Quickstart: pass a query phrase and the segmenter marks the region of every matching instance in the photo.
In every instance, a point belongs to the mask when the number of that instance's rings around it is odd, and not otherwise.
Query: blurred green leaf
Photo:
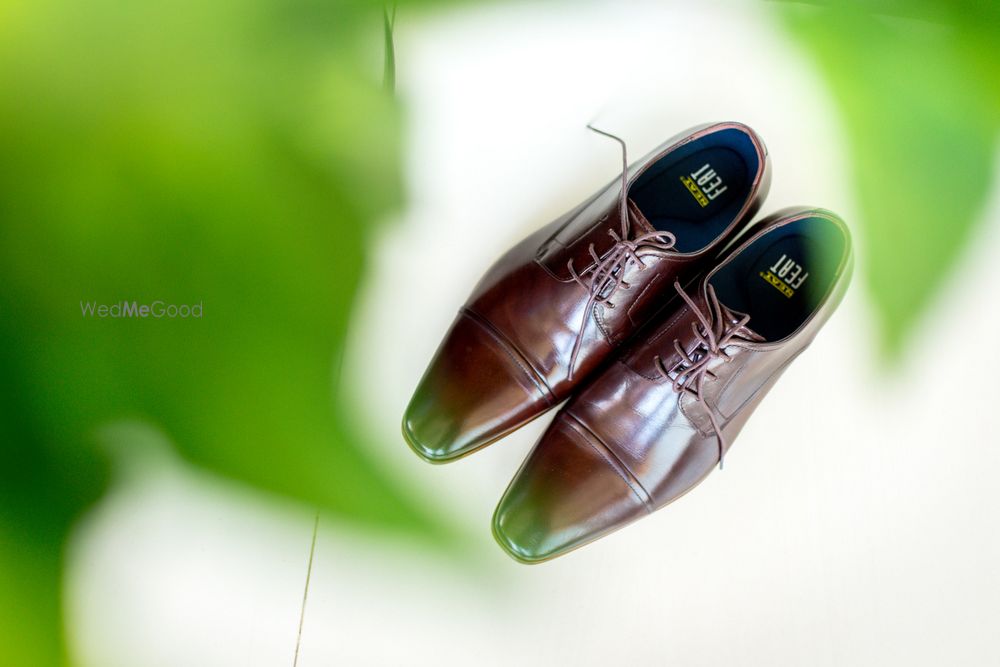
[[[333,385],[369,243],[380,219],[400,202],[399,111],[361,58],[364,45],[380,43],[380,3],[150,1],[142,3],[0,0],[0,355],[6,395],[0,410],[0,665],[45,665],[63,662],[59,595],[64,541],[75,520],[105,489],[107,474],[91,435],[102,425],[121,418],[144,419],[166,432],[186,459],[228,477],[323,508],[324,515],[445,544],[452,533],[404,483],[381,468],[333,398]],[[82,316],[80,303],[157,302],[203,305],[201,319],[102,319]]]
[[[384,64],[383,85],[385,89],[391,93],[395,92],[395,61],[394,30],[396,7],[394,3],[391,10],[386,6],[383,17],[384,21]]]
[[[991,181],[1000,117],[1000,30],[996,5],[940,2],[831,3],[826,7],[782,6],[783,19],[826,77],[839,108],[850,145],[848,152],[862,217],[858,225],[865,253],[861,271],[880,324],[882,350],[889,361],[898,358],[909,335],[973,237]]]
[[[0,291],[0,400],[4,408],[0,425],[0,603],[0,665],[60,665],[65,659],[61,625],[63,557],[65,539],[81,509],[97,499],[104,490],[106,474],[103,464],[80,447],[72,446],[59,453],[48,442],[60,429],[58,422],[49,422],[44,403],[46,398],[21,381],[25,372],[22,350],[31,349],[33,340],[8,317],[13,311],[8,291]]]

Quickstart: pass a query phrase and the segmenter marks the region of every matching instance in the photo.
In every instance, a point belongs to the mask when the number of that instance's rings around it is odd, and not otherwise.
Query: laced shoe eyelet
[[[701,310],[693,299],[684,290],[678,281],[673,286],[699,321],[691,323],[691,332],[697,343],[690,353],[685,352],[678,339],[674,340],[675,348],[686,364],[678,364],[676,377],[672,377],[657,355],[657,369],[664,378],[672,380],[675,391],[689,393],[702,403],[717,437],[719,449],[719,465],[721,469],[725,451],[728,446],[717,409],[709,404],[698,390],[703,384],[720,378],[709,366],[714,359],[722,359],[726,364],[734,359],[727,349],[735,341],[748,341],[741,332],[749,320],[749,315],[737,322],[719,322],[722,312],[722,308],[711,284],[708,289],[708,304],[707,313]]]
[[[570,356],[567,378],[571,380],[588,321],[595,314],[594,309],[599,303],[613,310],[616,305],[607,301],[620,286],[627,291],[630,287],[622,278],[630,262],[637,264],[639,271],[644,270],[646,266],[639,254],[640,249],[653,254],[662,254],[675,249],[676,238],[668,232],[656,232],[644,233],[634,228],[628,208],[628,157],[624,141],[618,137],[589,125],[589,129],[613,139],[621,145],[622,155],[621,189],[619,195],[619,210],[618,215],[621,228],[620,234],[614,229],[606,229],[614,243],[599,256],[594,243],[590,243],[588,250],[594,263],[582,272],[576,272],[571,258],[567,264],[572,280],[591,293],[590,294]],[[609,211],[600,218],[599,224],[607,222],[612,217]],[[630,239],[630,229],[636,235]],[[583,279],[589,272],[589,280]],[[602,295],[606,288],[609,294]]]

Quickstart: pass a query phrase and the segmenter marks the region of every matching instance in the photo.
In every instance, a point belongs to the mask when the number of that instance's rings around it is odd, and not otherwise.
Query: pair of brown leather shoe
[[[454,460],[488,445],[569,398],[514,478],[493,515],[493,534],[511,556],[526,563],[547,560],[602,536],[673,501],[702,481],[723,458],[736,434],[787,366],[810,342],[835,309],[849,282],[852,260],[850,236],[845,223],[828,211],[804,208],[783,210],[747,228],[768,190],[770,170],[766,149],[757,134],[740,123],[722,123],[698,127],[675,137],[630,167],[623,149],[623,174],[588,200],[516,245],[489,269],[459,313],[421,381],[403,419],[403,435],[417,454],[435,464]]]

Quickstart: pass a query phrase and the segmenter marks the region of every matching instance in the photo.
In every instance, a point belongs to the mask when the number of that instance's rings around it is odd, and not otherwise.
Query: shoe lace
[[[718,442],[719,452],[719,469],[723,469],[723,459],[728,443],[720,425],[721,415],[706,402],[702,389],[706,378],[717,378],[709,366],[717,359],[724,359],[727,364],[732,358],[725,348],[735,342],[754,342],[746,334],[746,326],[750,319],[750,315],[744,315],[734,323],[725,316],[712,284],[707,285],[707,313],[697,307],[693,299],[684,291],[679,282],[675,282],[673,286],[697,319],[691,326],[697,344],[689,354],[678,339],[674,339],[674,349],[681,359],[668,370],[659,354],[653,359],[662,377],[672,381],[674,391],[688,393],[696,397],[708,414]]]
[[[578,274],[571,258],[566,264],[572,279],[590,293],[570,357],[568,379],[572,379],[587,324],[593,315],[597,304],[603,304],[610,309],[616,307],[609,300],[620,289],[629,289],[630,285],[623,279],[628,263],[633,262],[643,271],[647,266],[642,257],[651,255],[664,256],[672,249],[676,242],[675,236],[668,232],[651,232],[629,239],[630,227],[628,212],[627,179],[628,164],[626,143],[619,137],[587,124],[588,129],[615,140],[621,146],[623,163],[619,204],[620,208],[620,233],[612,229],[607,230],[615,244],[599,257],[592,242],[589,246],[589,253],[594,263]]]

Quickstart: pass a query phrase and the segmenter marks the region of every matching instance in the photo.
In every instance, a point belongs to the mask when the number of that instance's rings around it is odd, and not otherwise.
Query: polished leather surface
[[[830,290],[812,314],[791,336],[769,343],[752,331],[753,320],[738,329],[739,337],[723,349],[728,356],[712,358],[708,368],[712,373],[700,387],[700,397],[679,389],[659,369],[674,367],[680,360],[675,341],[691,356],[699,349],[699,320],[687,304],[663,315],[613,363],[565,405],[518,472],[498,506],[493,521],[494,534],[503,548],[519,561],[536,562],[552,558],[598,538],[676,500],[704,479],[720,463],[720,439],[714,430],[709,410],[714,410],[727,444],[731,444],[748,418],[791,361],[807,347],[835,309],[847,287],[852,267],[848,230],[837,217],[825,211],[796,209],[775,214],[754,228],[758,230],[720,263],[720,267],[760,236],[802,218],[821,218],[837,224],[847,240]],[[703,313],[709,310],[707,284],[719,266],[699,281],[693,301]],[[722,319],[735,328],[741,316],[722,305]]]
[[[505,253],[483,276],[447,333],[416,390],[403,419],[403,435],[417,454],[431,462],[450,461],[491,443],[561,402],[608,358],[613,351],[673,298],[672,283],[677,279],[690,279],[713,259],[755,213],[768,189],[770,169],[764,145],[750,129],[735,122],[703,126],[673,138],[627,169],[629,185],[652,164],[680,146],[711,133],[734,128],[747,133],[757,153],[758,166],[739,211],[718,238],[696,253],[639,253],[645,266],[631,260],[620,275],[629,287],[615,290],[606,302],[587,304],[591,294],[574,279],[570,265],[579,276],[595,266],[590,247],[602,259],[616,243],[609,232],[621,230],[620,180],[616,180],[576,208],[536,232]],[[630,199],[626,224],[632,238],[655,231]],[[575,344],[579,347],[572,374],[569,368]]]

